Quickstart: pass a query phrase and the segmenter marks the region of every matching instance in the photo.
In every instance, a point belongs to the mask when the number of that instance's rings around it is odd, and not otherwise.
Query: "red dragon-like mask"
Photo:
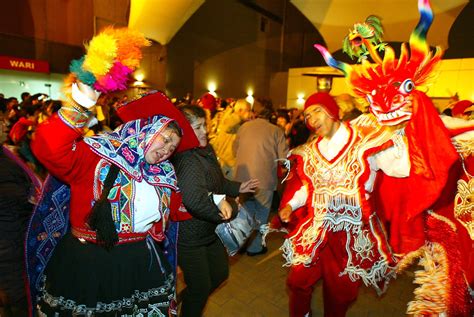
[[[321,52],[329,66],[336,68],[344,72],[349,86],[353,94],[360,97],[364,97],[370,102],[370,111],[382,125],[396,125],[411,119],[411,106],[414,90],[418,90],[429,81],[433,74],[433,69],[441,59],[443,51],[438,47],[432,53],[426,41],[426,35],[433,19],[433,14],[428,0],[419,0],[418,4],[420,19],[410,37],[408,51],[406,42],[402,44],[400,57],[396,59],[394,51],[390,46],[384,44],[384,57],[380,57],[374,41],[363,36],[352,37],[361,40],[368,51],[370,56],[374,62],[369,62],[366,57],[361,59],[361,64],[351,65],[335,60],[325,47],[317,44],[313,46]],[[359,42],[352,44],[361,46]]]

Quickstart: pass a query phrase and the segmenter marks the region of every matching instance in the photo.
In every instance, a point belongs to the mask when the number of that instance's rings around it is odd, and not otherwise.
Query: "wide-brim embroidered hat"
[[[190,124],[182,113],[163,92],[157,91],[152,91],[136,99],[129,102],[118,108],[117,113],[121,120],[124,122],[150,117],[156,115],[163,115],[176,121],[182,130],[183,136],[175,152],[181,152],[192,148],[199,147],[199,142]]]

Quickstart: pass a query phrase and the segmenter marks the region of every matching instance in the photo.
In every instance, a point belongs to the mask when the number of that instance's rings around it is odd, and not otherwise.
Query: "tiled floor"
[[[231,258],[230,277],[221,287],[212,294],[204,312],[204,317],[227,317],[266,316],[271,317],[288,316],[288,298],[286,293],[285,284],[288,269],[281,266],[284,262],[279,249],[283,241],[283,235],[278,233],[269,235],[268,242],[269,253],[254,257],[249,257],[245,255],[237,255]],[[412,272],[398,276],[397,280],[392,282],[386,294],[382,298],[377,297],[374,290],[366,287],[360,287],[358,300],[352,305],[347,315],[349,317],[386,317],[405,316],[406,304],[412,299],[414,287],[412,283]],[[323,316],[322,307],[322,286],[319,282],[314,292],[312,301],[313,317]],[[183,289],[183,282],[181,278],[178,284],[178,290]]]

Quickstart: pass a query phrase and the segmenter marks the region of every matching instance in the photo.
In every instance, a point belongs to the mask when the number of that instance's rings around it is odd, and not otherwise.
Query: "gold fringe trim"
[[[422,316],[439,316],[442,314],[446,315],[450,286],[448,271],[449,270],[446,252],[440,244],[436,243],[428,243],[416,251],[410,253],[400,260],[397,266],[397,273],[399,273],[411,265],[414,260],[419,258],[419,264],[424,269],[415,271],[415,278],[413,283],[421,285],[414,290],[415,299],[408,303],[407,312],[415,317]]]

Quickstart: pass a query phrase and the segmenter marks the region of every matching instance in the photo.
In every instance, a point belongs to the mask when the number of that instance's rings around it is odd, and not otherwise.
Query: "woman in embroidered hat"
[[[179,211],[181,204],[174,168],[168,159],[178,148],[183,132],[174,119],[162,114],[180,113],[167,108],[174,106],[162,93],[153,93],[126,104],[135,110],[146,109],[134,117],[127,111],[124,116],[125,123],[112,132],[85,138],[81,135],[90,117],[90,110],[100,94],[97,89],[106,92],[121,89],[118,83],[107,82],[114,74],[103,80],[98,76],[95,84],[85,84],[75,69],[65,90],[67,99],[57,114],[39,126],[32,144],[33,151],[50,173],[69,186],[56,186],[57,190],[45,192],[31,224],[28,239],[28,248],[36,246],[35,257],[29,253],[28,271],[33,303],[37,300],[40,311],[48,316],[64,315],[99,316],[168,316],[176,314],[175,300],[175,273],[159,242],[164,240],[169,218],[177,220],[186,217],[186,212]],[[120,39],[130,39],[126,34],[113,33],[120,52]],[[109,73],[115,68],[125,74],[120,61],[116,58]],[[42,215],[42,223],[38,224],[35,220]],[[88,59],[89,53],[82,66],[82,72]],[[70,230],[62,229],[69,222]],[[89,52],[95,48],[92,40]],[[55,179],[49,186],[59,183]]]

